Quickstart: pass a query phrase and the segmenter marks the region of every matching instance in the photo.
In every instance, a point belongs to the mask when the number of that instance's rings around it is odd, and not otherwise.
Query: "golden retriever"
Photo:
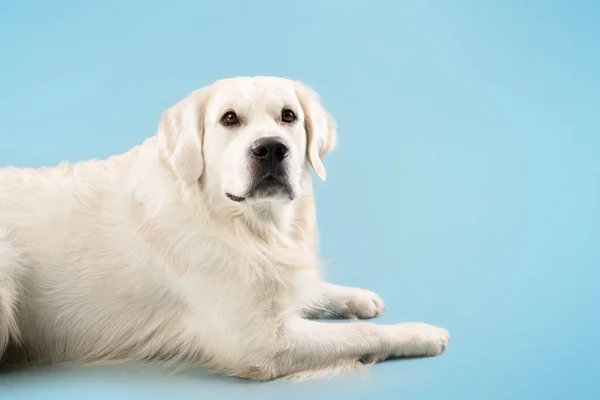
[[[384,303],[374,292],[326,283],[321,279],[317,245],[317,228],[310,167],[324,180],[326,172],[321,158],[336,146],[336,125],[313,90],[301,82],[276,77],[238,77],[220,80],[194,92],[163,113],[156,135],[126,153],[105,159],[35,169],[8,167],[0,169],[0,354],[5,362],[48,364],[156,360],[185,365],[199,365],[220,373],[256,380],[311,377],[340,372],[392,357],[434,356],[442,353],[450,339],[447,330],[422,323],[381,325],[363,321],[384,311]],[[319,320],[325,311],[353,322],[331,323]]]

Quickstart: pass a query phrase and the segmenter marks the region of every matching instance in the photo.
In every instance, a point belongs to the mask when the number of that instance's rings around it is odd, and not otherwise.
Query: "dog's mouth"
[[[235,202],[243,202],[246,198],[244,197],[236,196],[232,194],[227,192],[226,194],[228,198]]]
[[[231,200],[238,203],[242,202],[250,198],[269,198],[281,196],[286,196],[290,201],[294,199],[293,189],[292,188],[285,178],[269,174],[262,178],[254,181],[246,194],[242,196],[235,195],[226,191],[226,196]]]

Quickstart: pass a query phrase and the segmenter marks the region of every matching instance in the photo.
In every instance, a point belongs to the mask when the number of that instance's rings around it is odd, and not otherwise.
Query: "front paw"
[[[402,323],[392,327],[396,343],[393,353],[394,357],[417,357],[436,356],[441,354],[445,349],[450,341],[449,332],[445,329],[423,323]]]
[[[378,295],[371,291],[363,289],[353,288],[343,288],[331,301],[329,305],[329,309],[331,313],[338,317],[352,320],[373,318],[379,315],[386,309],[383,301]]]

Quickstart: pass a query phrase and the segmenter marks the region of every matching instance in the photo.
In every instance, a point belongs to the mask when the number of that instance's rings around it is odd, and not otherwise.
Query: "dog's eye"
[[[221,119],[221,123],[226,126],[231,126],[239,124],[239,120],[237,115],[234,111],[229,111],[223,115]]]
[[[281,115],[281,119],[284,123],[288,123],[289,124],[295,122],[296,118],[296,116],[294,112],[292,110],[288,109],[283,109]]]

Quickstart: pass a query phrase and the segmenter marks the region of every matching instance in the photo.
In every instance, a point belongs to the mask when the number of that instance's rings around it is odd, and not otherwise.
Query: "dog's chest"
[[[224,249],[214,246],[211,254],[203,254],[197,268],[192,268],[182,275],[173,276],[168,280],[172,292],[179,293],[186,303],[191,314],[198,320],[220,321],[229,316],[234,318],[243,314],[253,314],[264,309],[272,309],[274,305],[283,310],[299,310],[317,294],[319,282],[318,270],[299,265],[278,265],[278,260],[266,258],[264,253],[254,259],[238,254],[218,253]]]

